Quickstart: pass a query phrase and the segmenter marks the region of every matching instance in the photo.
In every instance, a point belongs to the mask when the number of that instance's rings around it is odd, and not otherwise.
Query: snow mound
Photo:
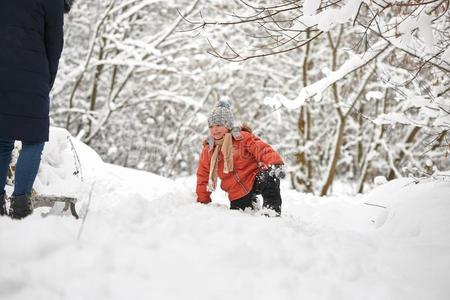
[[[450,182],[426,182],[420,183],[408,185],[395,193],[386,195],[386,197],[394,203],[388,210],[383,224],[379,219],[380,229],[387,234],[397,237],[411,237],[415,236],[430,242],[450,236]]]
[[[92,149],[80,141],[72,137],[70,133],[64,128],[51,127],[50,130],[49,140],[45,145],[43,152],[39,171],[33,187],[36,192],[41,195],[51,195],[58,196],[73,197],[78,199],[77,207],[83,206],[82,213],[85,207],[88,196],[91,182],[95,176],[97,170],[103,169],[103,163],[99,155]],[[64,203],[56,203],[54,212],[56,212],[64,207]],[[40,208],[37,210],[48,210],[45,208]]]
[[[76,197],[77,191],[79,189],[80,183],[79,173],[75,151],[72,145],[70,133],[66,129],[51,127],[49,141],[45,144],[40,167],[34,186],[34,188],[38,194],[46,194],[61,195],[71,197]]]
[[[20,221],[0,217],[0,254],[2,266],[0,270],[0,299],[147,299],[246,299],[273,300],[310,299],[314,300],[379,299],[448,299],[450,292],[448,281],[450,266],[449,201],[450,183],[442,181],[425,181],[415,184],[413,179],[400,179],[383,184],[367,195],[352,197],[318,197],[282,187],[283,217],[269,218],[227,209],[229,204],[224,193],[216,193],[210,205],[195,203],[195,177],[173,180],[145,172],[103,163],[96,153],[86,145],[69,138],[66,130],[52,129],[50,142],[46,147],[38,186],[47,192],[88,191],[82,202],[83,209],[78,209],[84,221],[50,215],[43,219],[37,212]],[[77,155],[83,179],[81,186],[74,172],[73,146]]]
[[[437,182],[433,180],[428,180],[416,181],[410,178],[403,178],[391,181],[375,189],[365,197],[365,203],[379,206],[379,210],[374,219],[376,226],[381,233],[398,238],[417,237],[424,239],[424,242],[430,241],[450,235],[450,194],[450,182],[446,181]]]

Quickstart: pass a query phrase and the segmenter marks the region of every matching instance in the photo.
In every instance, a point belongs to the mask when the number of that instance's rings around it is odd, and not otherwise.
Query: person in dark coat
[[[6,195],[4,189],[8,170],[15,141],[21,141],[22,147],[16,166],[14,191],[11,198],[10,217],[20,219],[32,213],[32,206],[30,196],[39,167],[44,143],[49,139],[49,95],[54,83],[63,46],[63,31],[64,13],[69,13],[73,0],[0,0],[0,7],[0,215],[7,214],[5,203]]]

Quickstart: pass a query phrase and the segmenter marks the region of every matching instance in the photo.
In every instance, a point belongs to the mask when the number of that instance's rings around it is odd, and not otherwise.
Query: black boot
[[[0,216],[4,216],[7,212],[6,207],[6,193],[2,193],[4,194],[0,194]]]
[[[21,219],[26,217],[32,213],[33,209],[30,195],[22,195],[18,196],[12,196],[10,199],[10,203],[11,201],[10,207],[9,214],[11,218],[16,219]]]
[[[230,209],[233,210],[244,210],[248,209],[252,210],[256,210],[258,206],[258,202],[256,193],[252,190],[250,193],[243,197],[236,200],[231,201],[230,205]]]

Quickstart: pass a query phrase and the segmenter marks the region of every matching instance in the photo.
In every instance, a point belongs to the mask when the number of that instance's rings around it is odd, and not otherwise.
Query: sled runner
[[[77,219],[79,219],[78,213],[76,211],[75,204],[78,200],[76,198],[60,196],[50,195],[35,195],[37,196],[33,196],[31,200],[32,200],[33,208],[46,207],[54,208],[53,207],[59,202],[64,203],[64,207],[61,212],[62,213],[63,213],[70,209],[71,215]],[[51,213],[45,213],[47,214],[43,214],[43,216],[47,216]]]

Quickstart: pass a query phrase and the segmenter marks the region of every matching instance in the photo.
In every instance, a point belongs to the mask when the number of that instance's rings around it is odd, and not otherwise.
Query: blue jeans
[[[27,194],[31,194],[34,181],[38,172],[41,159],[41,155],[44,147],[44,143],[31,143],[22,141],[22,149],[20,152],[16,166],[15,175],[15,183],[13,196],[18,196]],[[10,140],[0,139],[0,196],[4,193],[4,189],[6,182],[8,168],[11,160],[12,152],[14,148],[14,140]]]

